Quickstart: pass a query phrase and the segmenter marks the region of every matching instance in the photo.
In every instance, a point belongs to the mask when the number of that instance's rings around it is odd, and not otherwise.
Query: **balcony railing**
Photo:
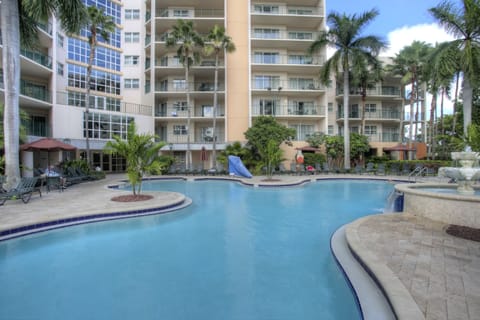
[[[187,87],[183,84],[164,83],[155,83],[155,91],[164,92],[185,92]],[[214,83],[208,82],[197,82],[189,84],[190,92],[214,92]],[[219,84],[217,90],[218,91],[224,91],[224,84]]]
[[[277,40],[308,40],[312,41],[312,40],[316,39],[319,34],[318,32],[304,31],[295,31],[273,30],[254,30],[251,35],[253,39]]]
[[[382,87],[378,87],[366,90],[366,95],[369,96],[391,96],[400,97],[401,95],[401,88],[399,87],[384,86]],[[362,93],[362,89],[360,88],[350,88],[350,95],[361,95]],[[343,95],[343,87],[338,86],[336,92],[337,95]]]
[[[325,107],[316,105],[308,106],[296,106],[290,105],[266,106],[254,105],[252,108],[252,112],[253,116],[271,115],[272,116],[325,116]]]
[[[24,49],[21,49],[20,52],[21,55],[41,65],[50,69],[52,69],[52,58],[49,56],[39,52],[36,52]]]
[[[314,91],[325,90],[325,86],[318,81],[314,80],[309,80],[311,81],[293,79],[289,80],[263,79],[252,79],[252,88],[255,90],[264,90],[268,92],[273,90],[274,91],[278,90],[281,91]]]
[[[251,9],[253,14],[277,15],[297,15],[302,16],[309,15],[314,16],[323,15],[324,11],[323,9],[308,7],[281,7],[271,6],[253,5]]]
[[[365,135],[368,137],[369,142],[400,142],[400,134],[398,133],[390,133],[384,132],[386,133],[368,134]]]
[[[164,57],[159,59],[155,59],[155,66],[158,67],[178,67],[183,68],[184,66],[183,65],[178,59],[169,57]],[[195,64],[191,67],[214,67],[215,65],[215,60],[211,59],[203,59],[198,62],[198,64]],[[224,60],[219,60],[219,66],[224,66]]]
[[[177,19],[188,18],[224,18],[224,10],[218,9],[210,9],[178,10],[182,12],[178,12],[174,7],[173,9],[167,8],[158,8],[156,11],[156,17],[161,18],[173,18]]]
[[[52,24],[48,22],[41,22],[37,23],[37,25],[40,29],[44,31],[50,35],[52,35],[53,31]]]
[[[158,138],[156,140],[157,142],[162,141],[166,142],[169,144],[173,144],[171,151],[185,150],[187,141],[187,134],[175,134],[172,132],[170,132],[165,135],[157,134]],[[214,139],[213,135],[209,135],[201,133],[200,130],[196,130],[195,134],[190,137],[190,143],[195,144],[212,144]],[[219,131],[215,138],[216,143],[225,143],[224,135],[225,137],[224,131]],[[185,147],[180,149],[178,147],[179,143],[181,145],[185,145]]]
[[[322,65],[325,61],[325,56],[316,56],[314,57],[298,55],[286,55],[266,54],[268,55],[262,54],[252,54],[252,63],[255,64],[281,65]]]
[[[376,112],[366,112],[365,115],[365,119],[369,120],[373,119],[386,120],[401,120],[402,115],[401,112],[397,111],[380,110]],[[349,114],[349,118],[352,119],[360,119],[362,116],[361,111],[350,111]],[[343,110],[341,111],[337,111],[337,118],[344,118],[344,114]]]
[[[122,102],[118,100],[113,98],[109,98],[102,96],[91,95],[90,97],[92,102],[89,108],[114,112],[145,115],[152,116],[153,112],[153,108],[152,106],[133,103],[126,102]],[[85,108],[85,93],[71,92],[57,92],[56,96],[57,98],[57,103],[59,104],[83,108]]]
[[[184,108],[180,108],[175,106],[172,104],[165,107],[155,107],[155,116],[158,117],[180,117],[178,118],[188,117],[188,111]],[[193,108],[193,113],[189,116],[194,117],[213,118],[213,108],[204,109],[201,105]],[[217,106],[217,118],[224,118],[225,110],[223,106]]]

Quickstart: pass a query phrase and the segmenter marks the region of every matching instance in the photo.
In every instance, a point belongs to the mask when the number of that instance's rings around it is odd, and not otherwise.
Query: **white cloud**
[[[453,40],[452,36],[446,33],[445,29],[434,23],[430,24],[423,24],[411,26],[406,26],[389,32],[387,37],[389,42],[389,47],[386,52],[382,53],[382,56],[393,56],[397,53],[404,47],[410,45],[414,40],[421,41],[434,45],[441,42]]]

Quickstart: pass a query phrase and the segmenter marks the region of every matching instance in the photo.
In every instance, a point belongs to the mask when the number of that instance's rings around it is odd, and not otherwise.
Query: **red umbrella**
[[[73,151],[77,149],[75,146],[68,144],[52,138],[43,138],[33,142],[21,145],[20,148],[23,151]]]
[[[206,150],[204,146],[202,146],[201,151],[201,161],[205,161],[209,159],[208,158]]]
[[[25,151],[44,151],[48,152],[53,151],[73,151],[77,149],[75,146],[68,144],[52,138],[43,138],[38,140],[37,140],[30,143],[24,144],[20,146],[20,150]],[[49,167],[49,158],[47,155],[47,163]]]

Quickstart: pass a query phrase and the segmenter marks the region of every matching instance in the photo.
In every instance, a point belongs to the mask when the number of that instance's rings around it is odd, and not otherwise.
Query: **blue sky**
[[[442,28],[437,25],[427,9],[437,6],[441,0],[333,0],[326,0],[326,4],[327,14],[333,11],[350,14],[357,13],[361,13],[375,8],[379,10],[379,16],[365,29],[364,34],[372,34],[384,37],[390,44],[390,49],[384,55],[392,55],[400,50],[403,46],[408,45],[414,40],[424,41],[431,44],[452,39]],[[453,0],[458,4],[461,0]]]

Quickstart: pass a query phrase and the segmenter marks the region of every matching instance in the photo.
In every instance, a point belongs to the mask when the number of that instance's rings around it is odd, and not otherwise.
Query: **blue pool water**
[[[185,182],[181,181],[146,182],[143,190],[165,190],[182,192],[194,200],[190,207],[168,214],[81,225],[37,234],[0,243],[0,319],[209,319],[263,320],[268,319],[361,319],[360,314],[353,295],[331,255],[329,241],[331,234],[340,226],[366,214],[380,213],[394,185],[376,181],[336,181],[314,182],[305,186],[288,188],[253,188],[226,181]]]

